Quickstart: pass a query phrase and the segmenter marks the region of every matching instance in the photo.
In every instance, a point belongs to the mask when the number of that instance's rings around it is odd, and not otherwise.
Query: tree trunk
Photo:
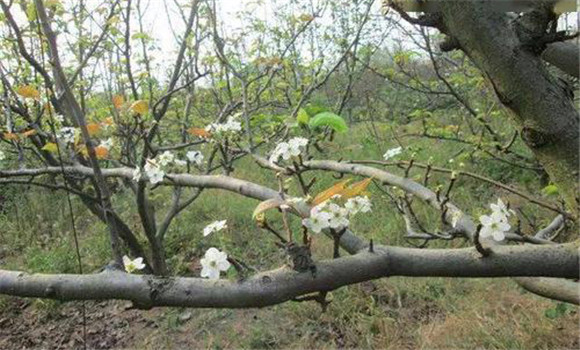
[[[578,114],[566,86],[550,74],[540,57],[542,47],[537,46],[539,34],[544,34],[548,19],[546,9],[530,14],[527,22],[510,19],[505,13],[494,11],[487,1],[447,1],[440,3],[440,17],[436,26],[444,33],[450,36],[460,49],[466,53],[483,72],[493,87],[499,99],[513,114],[522,132],[522,137],[558,187],[572,215],[578,218],[579,122]]]

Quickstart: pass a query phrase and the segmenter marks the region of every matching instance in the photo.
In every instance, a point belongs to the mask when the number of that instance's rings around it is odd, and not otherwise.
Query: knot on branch
[[[547,134],[529,127],[523,127],[521,134],[522,138],[526,143],[526,144],[532,148],[539,148],[545,145],[550,141],[551,137]]]
[[[446,36],[443,41],[442,40],[439,44],[440,50],[443,52],[447,52],[459,49],[461,49],[460,43],[459,43],[457,39],[451,36]]]
[[[316,267],[311,255],[310,247],[307,245],[299,245],[293,242],[289,242],[286,246],[285,250],[289,261],[289,265],[296,271],[301,272],[311,271],[314,277],[316,271]]]

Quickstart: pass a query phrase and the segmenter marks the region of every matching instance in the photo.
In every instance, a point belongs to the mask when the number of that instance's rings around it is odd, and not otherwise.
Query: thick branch
[[[288,268],[283,268],[258,274],[246,280],[236,282],[223,280],[213,281],[196,278],[165,278],[146,275],[130,275],[119,272],[108,272],[92,275],[44,275],[0,270],[0,293],[17,296],[49,298],[61,300],[94,300],[117,299],[132,300],[138,307],[167,306],[208,307],[227,307],[234,308],[266,306],[284,302],[311,292],[333,290],[342,286],[388,276],[439,276],[462,277],[493,277],[510,275],[529,276],[552,276],[574,278],[579,277],[578,250],[572,245],[552,246],[514,246],[496,247],[488,258],[481,259],[474,248],[452,249],[419,249],[377,246],[374,253],[364,252],[342,258],[318,262],[316,274],[297,272]]]

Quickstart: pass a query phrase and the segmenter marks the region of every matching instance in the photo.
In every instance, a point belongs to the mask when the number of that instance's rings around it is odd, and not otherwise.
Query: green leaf
[[[557,186],[553,184],[550,184],[542,189],[542,191],[545,195],[550,196],[554,196],[559,194],[559,190]]]
[[[302,108],[301,107],[298,111],[296,118],[299,124],[308,124],[310,118],[307,112]]]
[[[31,22],[35,21],[37,16],[36,7],[34,3],[35,2],[31,2],[27,5],[26,10],[27,19]]]
[[[545,317],[546,317],[550,319],[554,319],[558,317],[558,312],[554,309],[548,309],[546,310],[545,311]]]
[[[310,117],[312,117],[318,114],[326,111],[327,110],[323,107],[319,105],[316,105],[310,104],[306,106],[305,105],[304,109]]]
[[[345,132],[348,130],[348,126],[343,118],[333,113],[329,112],[324,112],[318,114],[311,118],[309,122],[309,126],[313,128],[325,126],[329,126],[334,130],[338,132]]]
[[[49,142],[45,144],[41,149],[48,152],[52,153],[56,153],[58,150],[58,148],[56,144],[51,142]]]

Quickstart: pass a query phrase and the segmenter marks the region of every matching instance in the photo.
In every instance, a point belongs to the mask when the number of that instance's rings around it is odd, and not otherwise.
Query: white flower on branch
[[[202,153],[198,151],[188,151],[186,155],[189,161],[197,165],[202,165],[204,157]]]
[[[370,199],[366,196],[357,196],[347,200],[344,207],[348,210],[350,215],[355,215],[359,213],[365,213],[371,211],[371,204]]]
[[[109,138],[106,140],[101,141],[100,146],[105,148],[105,149],[109,150],[113,147],[114,143],[113,139],[111,138]]]
[[[334,203],[332,203],[327,206],[327,209],[330,215],[329,223],[329,227],[335,229],[339,229],[339,230],[343,228],[348,227],[349,223],[350,223],[348,217],[349,213],[348,209],[341,207]]]
[[[139,270],[143,269],[146,265],[143,263],[143,259],[142,257],[138,257],[132,261],[128,256],[124,255],[122,259],[126,272],[131,273],[135,271],[135,270]]]
[[[162,181],[165,175],[165,173],[160,167],[154,159],[147,159],[146,163],[144,167],[144,170],[151,184],[156,184]]]
[[[401,153],[402,151],[402,147],[398,147],[387,150],[387,151],[383,156],[383,157],[385,161]]]
[[[310,217],[303,219],[302,223],[306,227],[315,233],[320,233],[322,229],[329,227],[329,223],[331,216],[331,214],[325,211],[321,211],[318,207],[314,207],[311,211]]]
[[[302,149],[305,148],[308,143],[308,139],[299,137],[290,139],[288,142],[282,142],[278,144],[272,153],[270,157],[270,162],[277,162],[281,158],[285,160],[289,160],[293,157],[298,157],[302,153]]]
[[[234,116],[230,116],[227,121],[224,125],[224,129],[227,131],[232,132],[240,132],[242,129],[241,124],[238,120],[237,122],[237,117],[238,115]]]
[[[237,119],[237,115],[235,116],[230,116],[226,122],[227,123],[212,123],[206,126],[205,130],[211,133],[216,136],[227,136],[230,134],[234,134],[238,133],[242,130],[241,123]]]
[[[60,130],[57,134],[57,139],[62,142],[66,144],[73,144],[75,141],[76,134],[77,132],[75,128],[71,127],[64,127],[60,129]]]
[[[482,227],[480,233],[480,237],[484,238],[492,236],[495,241],[501,241],[505,239],[505,233],[509,230],[511,226],[507,222],[507,218],[499,212],[493,212],[490,216],[484,215],[480,216],[479,220],[483,226]]]
[[[165,166],[175,161],[175,156],[170,151],[166,151],[162,153],[162,154],[158,156],[158,161],[160,166]]]
[[[6,158],[6,156],[4,152],[2,151],[0,151],[0,161],[3,160],[7,159]]]
[[[54,114],[54,120],[55,120],[60,123],[63,123],[64,121],[64,116],[60,114],[56,114],[55,116]]]
[[[499,197],[496,204],[493,203],[489,205],[492,211],[492,212],[501,214],[506,220],[507,222],[507,218],[511,215],[516,213],[515,212],[507,207],[503,201]]]
[[[187,162],[184,160],[176,158],[174,161],[174,164],[178,166],[183,166],[187,165]]]
[[[142,172],[140,168],[135,168],[132,174],[132,179],[134,182],[138,182],[140,181],[142,176]]]
[[[206,226],[203,230],[203,236],[205,237],[209,235],[214,232],[218,232],[225,228],[227,228],[227,220],[218,220],[213,222]]]
[[[200,275],[202,277],[212,279],[219,279],[221,271],[227,271],[231,265],[227,259],[227,254],[218,250],[217,248],[211,247],[206,251],[205,256],[201,260],[202,269]]]

